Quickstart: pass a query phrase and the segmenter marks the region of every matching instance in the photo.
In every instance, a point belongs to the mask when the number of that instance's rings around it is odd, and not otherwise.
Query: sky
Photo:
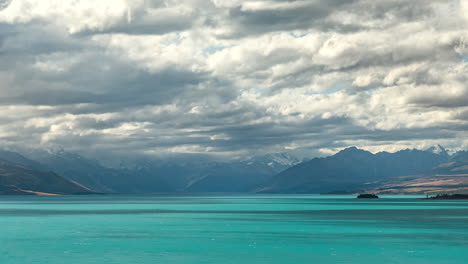
[[[405,148],[424,148],[439,143],[453,150],[468,149],[468,0],[251,0],[17,0],[0,0],[0,147],[21,146],[43,148],[61,148],[91,155],[98,153],[157,155],[200,154],[228,158],[277,152],[289,152],[307,156],[327,155],[345,147],[354,145],[371,151],[394,151]]]

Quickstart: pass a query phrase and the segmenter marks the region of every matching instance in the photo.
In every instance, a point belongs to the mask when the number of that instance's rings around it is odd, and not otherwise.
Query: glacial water
[[[351,196],[314,196],[310,195],[272,196],[148,196],[99,196],[20,197],[0,196],[0,264],[182,264],[243,264],[272,263],[276,264],[329,263],[354,263],[457,264],[468,263],[468,201],[428,201],[412,197],[386,197],[376,200],[358,200]]]

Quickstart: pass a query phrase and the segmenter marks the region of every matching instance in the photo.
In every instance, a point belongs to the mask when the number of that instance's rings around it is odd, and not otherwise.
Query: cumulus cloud
[[[395,0],[376,1],[366,0],[328,1],[306,0],[287,1],[271,0],[220,1],[190,0],[102,0],[48,1],[14,0],[0,5],[0,145],[58,146],[89,154],[96,152],[165,154],[182,153],[201,153],[232,157],[278,151],[294,151],[302,153],[330,153],[343,146],[356,145],[377,151],[408,147],[424,147],[438,142],[454,149],[466,148],[468,100],[468,3],[463,0],[417,0],[413,1]]]

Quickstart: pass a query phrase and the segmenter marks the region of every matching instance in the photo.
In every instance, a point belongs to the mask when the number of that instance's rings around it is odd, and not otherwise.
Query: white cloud
[[[268,1],[247,1],[241,4],[241,10],[246,11],[250,11],[271,10],[283,10],[294,9],[298,8],[305,7],[310,4],[310,1],[296,1],[288,2]]]
[[[0,136],[3,145],[21,142],[25,144],[62,145],[67,148],[84,151],[83,146],[92,145],[94,149],[133,149],[139,152],[208,152],[220,154],[310,149],[327,153],[346,145],[358,145],[372,150],[400,148],[406,144],[422,146],[438,141],[453,146],[465,146],[468,99],[468,61],[467,1],[416,0],[412,1],[395,0],[381,1],[360,0],[350,1],[254,1],[152,0],[46,1],[16,0],[0,12],[0,121]]]
[[[216,7],[227,8],[232,8],[241,6],[243,1],[241,0],[211,0]]]
[[[23,0],[15,0],[1,13],[0,20],[11,23],[26,23],[38,19],[50,21],[60,26],[65,26],[70,33],[76,33],[85,30],[102,30],[117,23],[127,16],[133,7],[137,7],[143,1],[136,1],[116,0],[100,0],[96,1],[88,0],[69,1],[53,0],[45,1]]]
[[[461,5],[460,11],[461,15],[465,17],[466,22],[468,22],[468,1],[464,0],[460,0],[460,7]]]

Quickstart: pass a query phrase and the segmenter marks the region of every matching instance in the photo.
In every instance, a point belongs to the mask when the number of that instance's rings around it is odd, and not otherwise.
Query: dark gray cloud
[[[325,30],[330,30],[335,25],[325,25],[323,20],[332,13],[338,10],[346,9],[349,4],[356,2],[355,0],[333,1],[289,1],[285,3],[284,1],[276,1],[266,2],[260,6],[250,5],[248,1],[242,6],[233,8],[228,11],[228,15],[225,19],[236,26],[237,31],[234,36],[242,36],[248,34],[262,34],[273,31],[290,31],[314,28]],[[276,9],[274,5],[279,5]]]

